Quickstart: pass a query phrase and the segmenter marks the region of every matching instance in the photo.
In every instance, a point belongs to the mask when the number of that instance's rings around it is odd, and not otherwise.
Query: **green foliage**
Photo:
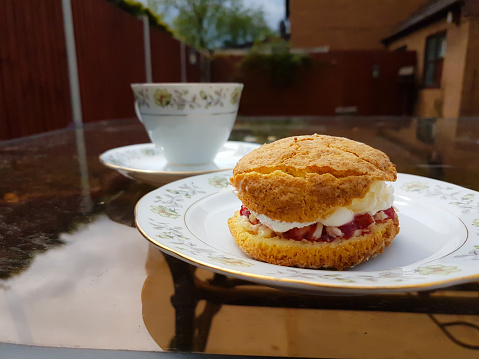
[[[246,8],[241,0],[148,0],[149,7],[163,13],[168,17],[174,17],[172,23],[179,37],[183,38],[185,42],[196,48],[210,50],[222,47],[232,47],[247,42],[252,42],[259,39],[264,39],[272,33],[266,23],[264,12],[260,9]]]
[[[158,28],[171,34],[172,32],[168,25],[163,21],[162,17],[157,14],[147,7],[144,6],[139,2],[135,0],[107,0],[114,4],[121,9],[131,14],[136,17],[139,17],[144,15],[148,16],[150,26]]]
[[[272,33],[265,21],[265,13],[261,10],[255,10],[244,8],[241,2],[233,1],[228,8],[223,11],[223,15],[217,19],[216,29],[218,34],[219,41],[224,47],[229,48],[242,44],[266,39]]]
[[[174,1],[175,5],[179,12],[173,23],[175,28],[180,36],[189,44],[196,48],[203,49],[209,49],[216,39],[215,26],[217,19],[225,16],[221,0],[201,0],[197,1],[191,0],[184,0],[182,1]]]
[[[312,63],[312,59],[309,55],[303,54],[295,54],[290,52],[289,44],[283,41],[279,41],[274,43],[260,45],[253,47],[252,51],[238,63],[240,71],[246,74],[254,72],[263,76],[267,76],[274,85],[285,86],[291,85],[300,70],[309,67]]]

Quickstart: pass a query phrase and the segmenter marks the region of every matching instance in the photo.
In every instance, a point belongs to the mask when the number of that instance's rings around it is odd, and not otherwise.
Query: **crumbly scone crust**
[[[350,205],[354,198],[362,198],[367,194],[372,183],[377,180],[394,181],[397,175],[395,166],[384,153],[365,144],[344,138],[321,135],[290,137],[266,144],[244,156],[235,167],[230,182],[238,190],[238,197],[245,206],[254,212],[263,214],[273,219],[288,222],[311,222],[330,215],[334,207]]]
[[[397,215],[392,219],[371,225],[370,233],[364,235],[343,240],[339,239],[329,243],[322,242],[297,241],[290,239],[285,239],[277,236],[269,237],[263,237],[244,226],[238,210],[233,217],[228,220],[229,229],[239,247],[248,255],[255,259],[273,264],[306,268],[332,268],[340,270],[354,266],[369,259],[382,252],[392,241],[399,232],[399,224]]]

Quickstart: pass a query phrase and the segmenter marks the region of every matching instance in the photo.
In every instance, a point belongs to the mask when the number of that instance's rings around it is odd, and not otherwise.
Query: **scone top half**
[[[266,216],[274,220],[289,222],[313,222],[329,216],[339,207],[347,207],[356,199],[364,198],[373,184],[379,181],[395,181],[397,177],[396,167],[384,153],[365,144],[344,138],[321,135],[310,135],[285,138],[262,146],[246,155],[237,163],[230,181],[243,205],[252,211]]]

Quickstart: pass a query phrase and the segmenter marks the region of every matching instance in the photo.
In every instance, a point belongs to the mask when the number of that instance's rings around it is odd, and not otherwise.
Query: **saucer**
[[[129,178],[157,186],[186,177],[231,169],[235,166],[239,159],[254,149],[259,147],[259,144],[235,141],[228,141],[220,150],[212,163],[200,165],[177,165],[169,164],[161,154],[156,153],[154,144],[151,143],[131,145],[109,150],[100,155],[99,159],[105,166],[115,170]]]

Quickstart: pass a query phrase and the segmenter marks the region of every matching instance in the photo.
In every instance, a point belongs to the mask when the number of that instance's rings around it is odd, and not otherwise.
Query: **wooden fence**
[[[68,67],[61,0],[1,0],[0,8],[0,140],[8,139],[66,127],[72,124],[72,111],[68,73]],[[71,0],[77,59],[83,122],[88,122],[118,118],[134,117],[133,100],[130,83],[146,82],[145,58],[142,20],[116,7],[106,0]],[[167,32],[154,28],[150,28],[152,76],[154,82],[182,82],[180,53],[182,44]],[[188,81],[200,81],[200,61],[199,54],[196,64],[186,63],[186,77]],[[185,45],[185,53],[189,54],[190,49]]]
[[[366,51],[334,51],[332,52],[311,54],[311,64],[299,70],[292,82],[286,85],[278,84],[260,69],[243,70],[237,64],[242,60],[242,56],[222,56],[213,60],[211,77],[212,81],[241,81],[245,85],[241,101],[240,111],[242,115],[269,116],[279,115],[284,116],[328,116],[341,115],[346,113],[367,116],[395,116],[412,115],[416,89],[412,76],[399,76],[400,68],[414,68],[416,64],[416,52]]]
[[[28,0],[2,0],[0,4],[0,125],[0,139],[4,139],[27,135],[66,126],[71,117],[71,111],[64,35],[63,30],[61,0],[46,0],[42,1]]]
[[[254,70],[239,72],[237,64],[241,57],[234,56],[214,58],[211,62],[164,31],[150,26],[152,82],[179,82],[184,80],[198,82],[206,79],[215,82],[240,81],[245,84],[240,106],[240,115],[268,116],[335,115],[346,109],[361,115],[408,115],[412,113],[414,85],[398,75],[400,68],[416,65],[415,52],[361,51],[345,51],[311,55],[313,59],[312,66],[299,73],[289,86],[278,86],[262,73]],[[68,73],[68,64],[61,0],[1,0],[0,6],[0,140],[19,137],[71,126],[73,120]],[[131,83],[146,82],[143,22],[105,0],[71,0],[83,122],[134,117]]]

